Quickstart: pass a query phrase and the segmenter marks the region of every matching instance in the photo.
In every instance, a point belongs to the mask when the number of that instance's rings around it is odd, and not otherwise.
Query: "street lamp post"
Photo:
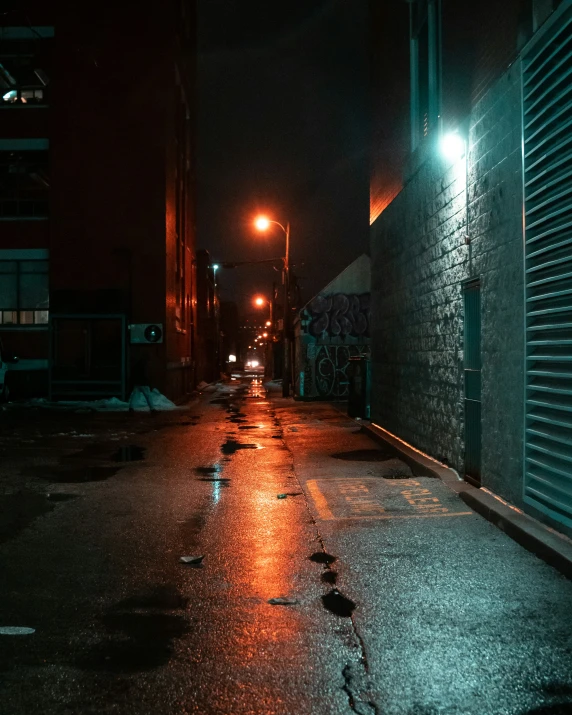
[[[261,231],[266,231],[272,224],[276,225],[284,232],[286,241],[285,246],[284,269],[283,275],[284,293],[283,341],[283,397],[288,397],[290,393],[290,344],[289,340],[290,334],[289,326],[290,320],[289,293],[289,259],[290,237],[290,225],[288,221],[284,227],[281,223],[261,216],[256,219],[255,224],[256,228]]]
[[[273,319],[274,312],[273,307],[273,300],[270,300],[264,296],[257,296],[254,300],[254,304],[259,307],[267,306],[269,310],[269,320],[265,321],[265,327],[270,329],[270,340],[268,340],[269,336],[269,332],[263,332],[261,337],[259,334],[258,339],[264,338],[266,342],[264,343],[265,347],[265,375],[270,377],[273,379],[275,377],[274,366],[274,354],[272,337],[274,324]]]

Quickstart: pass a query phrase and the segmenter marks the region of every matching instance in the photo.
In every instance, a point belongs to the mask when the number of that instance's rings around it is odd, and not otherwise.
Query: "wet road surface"
[[[37,435],[27,444],[31,426],[9,441],[0,438],[0,569],[0,626],[35,628],[31,635],[0,635],[0,714],[118,713],[383,714],[391,715],[572,713],[572,584],[475,514],[438,480],[417,476],[358,431],[356,424],[329,406],[265,398],[257,385],[247,393],[231,393],[224,387],[189,410],[170,417],[121,417],[101,430],[85,419],[86,444],[64,432]],[[204,557],[200,563],[181,563],[182,556]]]

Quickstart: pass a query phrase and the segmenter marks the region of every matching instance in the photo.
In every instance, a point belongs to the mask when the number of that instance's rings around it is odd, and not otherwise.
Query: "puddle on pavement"
[[[217,399],[210,400],[210,404],[228,405],[229,399],[230,398],[215,398]]]
[[[86,466],[72,467],[42,466],[30,467],[21,471],[21,474],[27,476],[34,476],[52,483],[60,483],[65,484],[103,481],[113,476],[123,468],[120,466],[97,466],[90,465]]]
[[[76,452],[61,457],[61,461],[64,461],[80,459],[89,460],[96,459],[105,461],[111,458],[113,452],[109,445],[99,444],[91,444]]]
[[[311,562],[328,565],[334,563],[337,559],[337,557],[331,555],[325,552],[315,552],[309,557],[308,557]]]
[[[222,486],[229,486],[231,480],[228,478],[206,477],[203,477],[198,479],[198,481],[212,483],[220,484]]]
[[[240,430],[251,430],[262,429],[262,426],[258,425],[245,425],[237,427]]]
[[[142,461],[145,457],[145,449],[136,445],[124,445],[119,448],[112,456],[113,461],[123,462]]]
[[[215,465],[216,466],[205,466],[195,467],[195,472],[199,474],[216,474],[220,472],[221,471],[220,467]]]
[[[349,461],[387,461],[393,456],[382,450],[372,449],[362,449],[360,450],[355,450],[335,453],[331,455],[332,458]]]
[[[87,655],[79,661],[79,666],[84,669],[117,672],[135,672],[153,669],[166,664],[171,658],[174,640],[180,638],[188,632],[189,624],[183,616],[160,613],[109,613],[101,619],[112,637],[95,645]]]
[[[239,424],[246,422],[248,420],[241,418],[237,418],[231,417],[233,418],[227,418],[228,421],[232,423]]]
[[[76,499],[80,496],[79,494],[67,493],[50,493],[46,495],[47,499],[51,502],[64,502]]]
[[[249,443],[240,443],[232,439],[228,439],[221,447],[221,451],[226,455],[233,454],[238,450],[249,449],[258,449],[260,445]]]
[[[385,479],[391,480],[398,479],[410,479],[414,477],[410,467],[398,458],[392,458],[379,463],[374,472],[369,472],[374,476],[379,476]]]
[[[184,546],[183,549],[184,553],[192,552],[195,548],[199,547],[198,538],[206,524],[207,519],[203,513],[197,512],[197,513],[181,523],[180,528],[182,538]]]
[[[51,511],[56,507],[50,504],[46,495],[32,492],[19,492],[12,494],[0,496],[0,544],[14,537],[27,527],[37,518]]]
[[[340,592],[334,589],[321,597],[322,602],[325,608],[332,613],[340,617],[351,617],[356,605],[353,601],[343,596]]]
[[[322,582],[327,584],[334,585],[337,583],[337,579],[338,575],[337,572],[328,569],[328,570],[324,571],[321,577]]]
[[[178,589],[173,585],[169,584],[160,584],[143,590],[139,593],[124,599],[117,604],[113,609],[118,611],[147,609],[170,610],[186,609],[189,602],[189,598],[182,595]]]

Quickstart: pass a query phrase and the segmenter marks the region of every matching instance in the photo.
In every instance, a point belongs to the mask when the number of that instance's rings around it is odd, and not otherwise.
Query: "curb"
[[[572,541],[528,515],[507,504],[502,502],[491,494],[467,484],[467,488],[459,493],[460,498],[472,509],[496,526],[519,544],[556,569],[566,577],[572,580]]]
[[[473,486],[462,480],[456,471],[423,454],[375,425],[368,423],[358,422],[362,428],[373,440],[390,447],[411,469],[416,476],[430,476],[439,478],[473,510],[501,530],[520,545],[556,569],[566,577],[572,580],[572,540],[505,502],[488,491]]]
[[[408,465],[416,476],[429,476],[438,478],[449,486],[453,491],[457,491],[466,485],[455,470],[446,466],[416,450],[379,427],[371,423],[359,422],[365,432],[376,441],[388,445],[396,452],[400,459]]]

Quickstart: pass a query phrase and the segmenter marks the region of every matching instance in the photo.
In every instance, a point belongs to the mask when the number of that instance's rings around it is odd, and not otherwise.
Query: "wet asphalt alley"
[[[224,387],[191,408],[168,417],[126,417],[89,432],[89,418],[80,417],[86,440],[38,433],[34,443],[0,442],[1,515],[0,528],[0,626],[35,627],[33,635],[0,636],[0,714],[89,713],[385,714],[394,715],[568,713],[572,711],[572,584],[471,511],[438,480],[414,476],[362,433],[352,421],[328,405],[232,394]],[[201,565],[182,564],[179,557],[205,555]],[[289,605],[270,605],[269,599],[285,597]]]

